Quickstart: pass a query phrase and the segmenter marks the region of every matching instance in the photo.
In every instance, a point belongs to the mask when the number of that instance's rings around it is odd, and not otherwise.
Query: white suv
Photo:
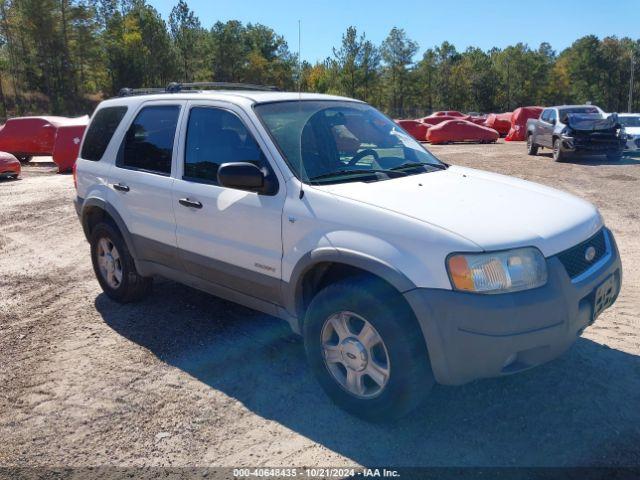
[[[560,356],[617,296],[623,274],[614,238],[594,206],[572,195],[514,178],[448,165],[438,160],[391,120],[364,102],[333,96],[265,91],[199,91],[193,86],[169,93],[131,94],[102,102],[93,115],[77,163],[77,211],[90,246],[96,278],[108,296],[119,302],[138,300],[149,291],[153,276],[163,276],[286,320],[294,331],[303,335],[309,364],[328,395],[349,412],[371,419],[401,415],[418,406],[435,382],[454,386],[477,378],[512,374]]]

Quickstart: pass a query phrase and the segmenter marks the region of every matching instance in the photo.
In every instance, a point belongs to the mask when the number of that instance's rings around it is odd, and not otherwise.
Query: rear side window
[[[99,161],[102,157],[115,131],[119,125],[127,111],[127,107],[123,106],[117,107],[106,107],[98,110],[94,116],[88,129],[82,149],[81,158],[94,161]]]
[[[261,168],[267,166],[267,162],[260,148],[241,120],[234,114],[228,111],[216,108],[204,107],[193,107],[190,112],[187,131],[184,165],[184,179],[194,181],[213,184],[217,184],[217,172],[220,165],[229,162],[250,162]]]
[[[145,107],[140,111],[129,128],[124,139],[121,155],[117,164],[120,167],[142,170],[169,176],[171,170],[172,152],[180,107],[171,105]]]

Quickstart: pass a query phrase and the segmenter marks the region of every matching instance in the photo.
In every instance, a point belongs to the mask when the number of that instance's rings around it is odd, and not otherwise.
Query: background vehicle
[[[432,127],[428,131],[426,136],[427,140],[433,144],[452,142],[462,142],[467,141],[485,143],[495,143],[499,137],[498,132],[490,128],[464,120],[448,120]]]
[[[16,178],[20,175],[21,171],[21,165],[18,159],[14,156],[9,153],[5,152],[0,152],[0,178]]]
[[[4,125],[0,126],[0,151],[10,152],[23,163],[29,162],[33,156],[52,156],[54,161],[58,166],[59,172],[70,171],[78,155],[81,138],[90,118],[86,116],[74,118],[47,116],[39,116],[10,118]]]
[[[403,415],[419,406],[435,382],[457,386],[477,378],[508,375],[552,360],[572,345],[583,330],[615,301],[621,285],[621,267],[615,242],[594,206],[571,195],[514,178],[443,164],[389,118],[363,102],[334,96],[265,91],[205,92],[173,89],[171,93],[125,96],[100,103],[86,132],[77,166],[77,211],[89,243],[94,272],[105,294],[120,303],[141,299],[149,290],[156,274],[287,320],[294,331],[303,335],[308,363],[327,394],[347,411],[372,420]]]
[[[625,130],[627,136],[627,140],[625,148],[625,151],[632,152],[636,152],[640,151],[640,114],[625,113],[625,114],[618,114],[618,120]]]
[[[542,107],[531,106],[529,107],[519,107],[512,113],[511,120],[511,126],[509,131],[505,138],[505,141],[522,141],[526,139],[526,135],[527,121],[530,119],[538,119],[543,110]]]
[[[484,122],[484,126],[491,128],[497,131],[502,136],[506,136],[511,128],[511,120],[512,112],[507,112],[503,113],[492,113],[487,116]]]
[[[608,116],[598,107],[590,105],[566,105],[545,108],[538,119],[528,119],[527,124],[527,150],[530,155],[536,155],[539,147],[552,148],[554,161],[562,161],[570,154],[593,154],[606,155],[609,160],[616,160],[620,159],[626,140],[625,133],[615,115]]]

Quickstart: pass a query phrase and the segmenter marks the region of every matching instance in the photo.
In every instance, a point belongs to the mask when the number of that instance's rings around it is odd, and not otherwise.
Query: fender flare
[[[114,221],[120,232],[131,255],[136,263],[137,265],[137,256],[132,236],[127,227],[123,219],[113,206],[102,199],[95,197],[90,197],[83,202],[81,212],[81,222],[85,236],[89,241],[90,237],[88,218],[89,218],[87,213],[90,208],[95,207],[99,208],[106,212]]]
[[[314,249],[302,256],[294,267],[288,283],[283,283],[283,299],[285,308],[296,317],[301,310],[303,279],[310,270],[321,263],[333,263],[342,264],[358,268],[381,278],[390,284],[401,294],[417,288],[413,282],[394,266],[382,260],[353,250],[329,247]]]

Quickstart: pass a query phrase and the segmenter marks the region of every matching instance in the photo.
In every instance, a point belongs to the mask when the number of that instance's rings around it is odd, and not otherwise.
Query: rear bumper
[[[611,255],[594,273],[571,280],[561,262],[555,257],[547,258],[548,282],[541,288],[508,294],[489,295],[473,294],[447,290],[415,289],[404,294],[415,313],[425,337],[434,374],[439,384],[458,385],[480,378],[505,375],[528,369],[556,358],[573,344],[585,328],[593,322],[593,308],[596,288],[612,275],[614,279],[614,300],[620,290],[622,271],[617,248],[609,231]]]
[[[84,202],[84,199],[78,196],[74,199],[74,206],[77,214],[79,218],[81,218],[82,210]]]

